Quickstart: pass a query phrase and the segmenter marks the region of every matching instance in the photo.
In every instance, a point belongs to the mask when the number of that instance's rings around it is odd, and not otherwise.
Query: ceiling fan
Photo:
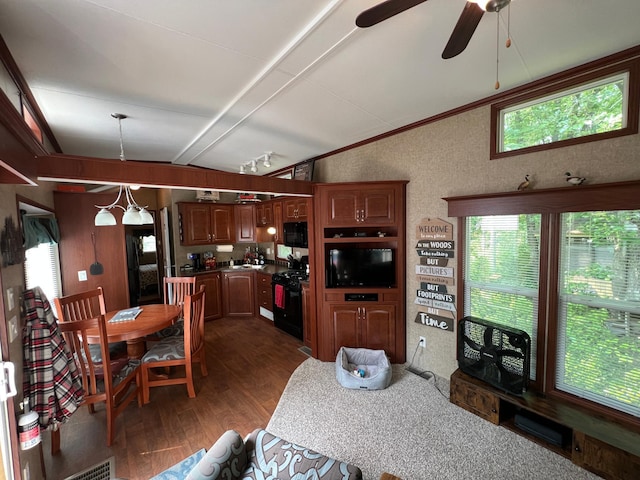
[[[468,0],[442,53],[442,59],[448,59],[453,58],[464,51],[472,37],[485,11],[492,12],[498,12],[510,4],[512,0]],[[363,28],[370,27],[422,3],[427,0],[387,0],[362,12],[356,19],[356,26]]]

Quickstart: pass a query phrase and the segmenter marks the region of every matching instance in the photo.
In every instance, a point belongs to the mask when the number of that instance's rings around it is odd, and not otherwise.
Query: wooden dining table
[[[171,325],[179,318],[181,311],[181,307],[176,305],[160,304],[150,304],[140,306],[142,312],[133,320],[109,322],[120,310],[108,311],[105,316],[106,322],[106,330],[109,344],[122,341],[126,341],[127,347],[127,355],[131,358],[141,358],[144,354],[146,349],[145,342],[145,337],[150,334],[157,332]],[[87,340],[91,343],[99,343],[99,332],[93,328],[87,331]]]

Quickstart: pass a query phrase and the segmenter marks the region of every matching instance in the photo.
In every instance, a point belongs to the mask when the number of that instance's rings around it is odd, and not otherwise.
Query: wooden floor
[[[198,366],[194,369],[197,398],[189,399],[185,386],[158,387],[151,390],[151,403],[139,409],[134,401],[117,420],[115,444],[106,448],[106,425],[104,409],[100,409],[92,416],[84,406],[61,428],[61,452],[52,457],[50,453],[50,433],[43,432],[43,447],[46,478],[53,480],[63,479],[114,456],[117,478],[132,480],[146,480],[202,448],[208,449],[227,429],[234,429],[244,436],[259,427],[266,427],[291,373],[308,357],[297,349],[303,345],[300,341],[276,329],[271,322],[258,319],[226,318],[205,323],[208,376],[202,377]]]

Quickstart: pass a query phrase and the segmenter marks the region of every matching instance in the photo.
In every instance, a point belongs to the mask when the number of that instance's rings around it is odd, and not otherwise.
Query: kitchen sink
[[[257,265],[249,264],[245,264],[243,265],[234,265],[229,268],[234,269],[262,269],[266,266],[264,265]]]

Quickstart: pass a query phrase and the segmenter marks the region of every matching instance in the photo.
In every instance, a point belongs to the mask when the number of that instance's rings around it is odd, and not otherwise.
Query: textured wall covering
[[[388,138],[317,161],[315,167],[314,180],[325,182],[390,180],[404,179],[409,181],[407,188],[407,360],[411,361],[420,335],[427,337],[427,348],[417,351],[413,364],[420,368],[429,369],[442,376],[448,376],[456,369],[455,350],[455,333],[440,330],[413,323],[419,309],[414,303],[414,292],[419,286],[414,270],[418,259],[414,252],[415,242],[415,227],[424,217],[441,218],[454,224],[457,233],[457,219],[447,217],[447,205],[443,197],[515,190],[527,173],[535,180],[534,188],[565,187],[564,172],[568,171],[588,178],[589,183],[606,183],[640,178],[640,135],[635,135],[496,160],[489,160],[490,118],[490,106],[483,106]]]

